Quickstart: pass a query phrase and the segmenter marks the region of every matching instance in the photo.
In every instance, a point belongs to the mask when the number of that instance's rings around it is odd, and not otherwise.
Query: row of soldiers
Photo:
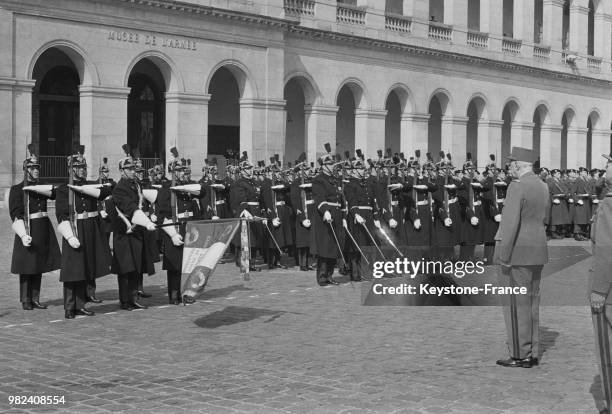
[[[596,211],[601,196],[605,194],[605,179],[603,175],[604,171],[596,169],[588,170],[583,167],[576,169],[561,170],[557,169],[549,170],[545,168],[541,169],[540,174],[541,178],[547,183],[551,200],[551,208],[548,225],[549,236],[554,239],[560,239],[573,236],[577,241],[583,241],[589,238],[591,221]]]

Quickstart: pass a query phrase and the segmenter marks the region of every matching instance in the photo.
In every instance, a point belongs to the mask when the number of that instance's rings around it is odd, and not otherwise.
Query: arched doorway
[[[391,148],[392,152],[395,153],[400,152],[401,142],[401,123],[402,107],[399,96],[395,91],[391,91],[387,97],[385,107],[387,111],[385,119],[385,148]]]
[[[357,84],[349,83],[342,86],[338,94],[336,104],[338,107],[338,111],[336,115],[336,152],[342,154],[348,150],[352,155],[355,150],[355,112],[358,107],[362,97],[362,90]]]
[[[284,99],[286,103],[285,153],[283,159],[289,162],[293,162],[298,159],[301,153],[308,153],[308,139],[306,126],[307,122],[306,106],[312,106],[316,98],[316,92],[309,80],[302,76],[297,76],[290,79],[286,84],[284,90]]]
[[[216,71],[212,77],[209,85],[208,92],[211,96],[208,108],[208,155],[224,155],[228,149],[232,149],[235,153],[239,153],[240,149],[240,103],[241,91],[237,80],[233,72],[226,67],[221,67]],[[255,155],[249,154],[250,158]]]
[[[485,141],[487,137],[479,137],[479,129],[480,119],[482,118],[485,107],[485,102],[481,97],[477,97],[472,99],[468,105],[467,114],[468,119],[466,127],[466,145],[465,143],[466,152],[470,152],[472,155],[472,160],[478,165],[485,165],[488,161],[487,155],[483,153],[479,147],[479,141],[483,143],[482,147],[486,150],[488,146]]]
[[[165,99],[164,94],[166,90],[164,78],[158,67],[150,59],[144,58],[137,63],[133,68],[128,79],[128,86],[131,90],[128,99],[128,137],[127,142],[133,150],[137,150],[141,157],[150,159],[163,158],[166,150],[165,139]]]
[[[533,134],[532,147],[536,157],[542,159],[541,154],[544,151],[552,152],[547,148],[542,149],[542,126],[549,124],[548,117],[548,110],[545,105],[541,104],[536,109],[533,116],[532,121],[534,125],[533,130]],[[549,167],[551,166],[545,165],[541,165],[544,167]]]
[[[442,149],[446,152],[452,151],[452,148],[442,148],[442,119],[446,114],[448,106],[449,100],[448,96],[441,92],[434,95],[431,99],[428,108],[429,117],[428,124],[428,131],[427,152],[434,154],[438,154]],[[422,148],[416,148],[422,150]]]
[[[41,54],[34,67],[33,77],[36,81],[32,97],[32,142],[38,145],[38,153],[42,156],[65,156],[70,154],[74,145],[79,143],[79,93],[80,77],[73,62],[62,50],[51,48]],[[41,176],[64,176],[64,173],[41,171]],[[59,168],[59,163],[55,163]]]
[[[518,110],[518,104],[513,101],[509,101],[504,107],[502,114],[503,125],[502,128],[502,139],[501,152],[502,159],[504,159],[511,153],[512,139],[512,125],[515,120],[516,114]]]
[[[561,122],[562,127],[561,136],[561,168],[566,169],[569,167],[577,167],[575,166],[568,166],[568,151],[575,151],[576,149],[568,148],[568,134],[569,130],[572,126],[574,119],[574,113],[572,109],[567,109],[563,114]]]

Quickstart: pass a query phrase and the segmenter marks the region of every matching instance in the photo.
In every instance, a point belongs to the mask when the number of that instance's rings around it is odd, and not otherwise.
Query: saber
[[[281,249],[280,248],[267,224],[265,225],[263,225],[267,230],[276,247],[279,252],[280,255],[283,256],[285,255]]]
[[[366,231],[372,242],[377,249],[384,260],[387,261],[386,257],[385,257],[380,248],[376,243],[372,235],[364,222],[360,224],[362,224],[362,225]]]
[[[347,265],[341,248],[335,231],[331,222],[328,222],[337,245],[339,251],[343,262],[345,266]]]
[[[358,250],[361,255],[368,265],[370,265],[370,263],[362,251],[354,238],[348,229],[348,227],[346,226],[342,226],[344,227],[346,232],[349,236],[355,246]]]
[[[383,229],[384,228],[380,227],[379,230],[385,237],[387,241],[397,252],[401,257],[404,257],[404,255],[402,254]]]

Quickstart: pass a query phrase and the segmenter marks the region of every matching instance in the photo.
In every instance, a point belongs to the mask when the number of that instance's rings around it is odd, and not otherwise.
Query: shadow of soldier
[[[589,391],[593,397],[594,402],[597,410],[600,414],[608,413],[605,402],[605,398],[603,393],[601,377],[598,373],[593,379],[593,382],[590,387]]]
[[[556,342],[557,337],[559,336],[559,332],[550,329],[544,326],[540,326],[540,332],[539,330],[540,338],[540,352],[542,357],[546,351],[554,346]]]
[[[228,306],[223,309],[197,319],[193,322],[200,328],[213,329],[223,326],[232,325],[238,323],[251,321],[263,317],[270,317],[263,322],[265,323],[272,322],[281,316],[287,313],[300,314],[297,313],[248,307],[232,306]]]

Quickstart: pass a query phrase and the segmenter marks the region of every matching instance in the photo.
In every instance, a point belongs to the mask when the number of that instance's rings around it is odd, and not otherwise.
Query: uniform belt
[[[254,206],[259,206],[259,202],[246,202],[247,205]]]
[[[495,200],[497,201],[495,202],[499,203],[503,203],[505,200],[505,198],[499,198]]]
[[[37,219],[45,217],[49,216],[48,215],[48,213],[43,211],[44,212],[30,213],[29,218],[30,219]]]
[[[177,214],[176,218],[179,219],[188,218],[193,216],[194,215],[193,212],[189,211],[186,212]]]
[[[458,198],[457,200],[457,197],[453,197],[455,198],[451,198],[448,200],[448,204],[452,204],[457,202]]]
[[[312,199],[308,200],[306,200],[306,205],[313,204],[314,204],[314,200]]]
[[[562,193],[560,194],[554,194],[553,197],[563,197],[566,195]]]
[[[370,206],[354,206],[350,208],[353,209],[357,209],[368,210],[372,210],[372,207]]]
[[[86,219],[96,217],[98,216],[98,211],[93,211],[91,212],[87,212],[76,214],[76,218],[79,219]]]
[[[285,205],[285,201],[277,201],[276,204],[276,206],[280,206]]]
[[[475,206],[480,206],[482,202],[480,201],[474,201],[473,204]]]
[[[391,205],[393,206],[397,206],[399,203],[396,199],[395,201],[391,201]]]
[[[333,202],[324,201],[319,204],[318,208],[322,208],[320,207],[325,204],[332,207],[340,207],[340,203],[334,202]]]
[[[590,194],[577,194],[578,197],[584,197],[582,198],[590,197]]]
[[[417,201],[416,205],[419,206],[427,205],[429,204],[429,200],[423,200],[421,201]]]
[[[218,200],[214,203],[217,205],[220,205],[225,204],[225,200]]]

